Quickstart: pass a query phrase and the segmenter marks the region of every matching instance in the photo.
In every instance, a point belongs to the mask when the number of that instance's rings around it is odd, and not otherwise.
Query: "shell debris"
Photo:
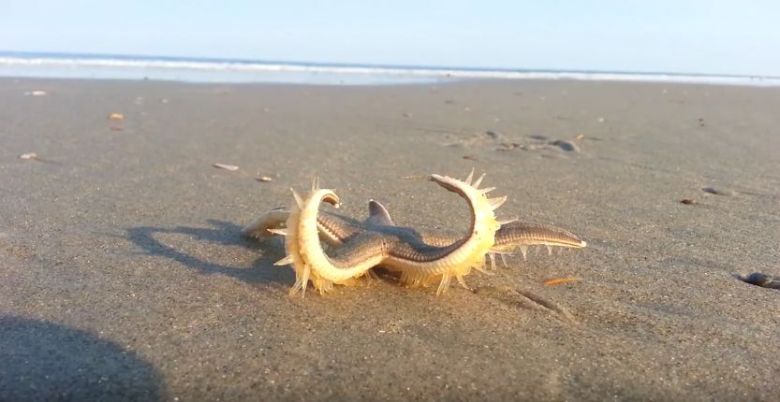
[[[38,155],[36,153],[32,152],[30,153],[26,153],[19,155],[19,159],[27,160],[31,160],[39,158],[38,157]]]
[[[262,182],[269,182],[273,181],[273,178],[269,176],[260,176],[256,178],[257,181]]]
[[[226,164],[220,163],[215,163],[211,166],[217,168],[230,171],[235,171],[239,170],[239,167],[235,165]]]
[[[122,113],[114,112],[113,112],[108,115],[108,119],[110,120],[117,121],[121,121],[125,119],[125,117]]]
[[[579,282],[582,279],[575,277],[564,277],[560,278],[553,278],[546,280],[543,282],[545,286],[555,286],[563,284]]]

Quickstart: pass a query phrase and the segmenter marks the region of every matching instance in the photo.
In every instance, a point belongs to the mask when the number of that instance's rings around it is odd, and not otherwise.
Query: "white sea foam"
[[[761,86],[780,86],[780,77],[762,77],[717,75],[646,73],[625,73],[570,71],[541,71],[408,67],[309,64],[208,60],[97,57],[28,56],[0,56],[0,75],[82,78],[141,78],[204,82],[276,82],[362,84],[416,82],[473,79],[558,80],[653,82]]]

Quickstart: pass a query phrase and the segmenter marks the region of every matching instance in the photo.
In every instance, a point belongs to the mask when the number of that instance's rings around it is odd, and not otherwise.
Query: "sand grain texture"
[[[318,87],[271,85],[192,85],[171,83],[0,79],[0,388],[0,400],[48,398],[222,400],[502,400],[775,400],[780,386],[780,291],[747,284],[736,277],[754,272],[780,276],[780,156],[779,89],[681,85],[556,82],[496,82],[384,87]],[[364,287],[340,289],[327,297],[288,298],[293,271],[271,265],[284,254],[278,241],[261,245],[241,238],[239,229],[264,210],[290,203],[289,187],[307,189],[314,175],[341,195],[345,215],[363,217],[369,197],[384,202],[400,225],[466,229],[466,211],[462,200],[419,177],[434,173],[463,176],[473,167],[488,174],[485,184],[510,197],[498,216],[561,226],[587,239],[589,248],[547,255],[545,250],[512,258],[492,276],[474,274],[467,278],[475,293],[454,287],[440,298],[433,289],[405,289],[382,279]],[[105,116],[120,110],[124,117],[121,134],[113,132]],[[242,168],[234,173],[212,168],[214,161],[228,161]],[[578,277],[575,283],[545,286],[545,279]],[[273,182],[258,183],[253,172],[274,172]],[[46,160],[25,162],[17,157],[32,150]],[[47,91],[44,97],[23,96],[31,90]],[[46,348],[59,352],[56,366]],[[685,197],[697,200],[692,206],[679,203]]]

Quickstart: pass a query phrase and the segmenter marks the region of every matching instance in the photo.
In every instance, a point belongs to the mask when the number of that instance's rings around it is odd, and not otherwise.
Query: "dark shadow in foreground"
[[[179,226],[172,228],[144,226],[127,229],[129,239],[149,255],[169,258],[204,274],[222,274],[249,283],[275,283],[290,285],[294,282],[294,272],[290,269],[283,269],[272,264],[284,256],[283,246],[279,243],[278,247],[264,247],[263,250],[273,250],[267,255],[263,255],[254,261],[251,268],[229,266],[204,260],[186,253],[164,244],[155,238],[155,234],[174,234],[190,236],[195,241],[222,245],[241,246],[258,253],[260,248],[257,241],[246,239],[241,234],[242,227],[231,223],[217,220],[207,220],[213,228],[191,227]],[[275,240],[266,240],[270,243]]]
[[[13,316],[0,316],[0,401],[58,400],[62,401],[105,400],[160,400],[164,391],[159,375],[153,367],[130,351],[123,350],[120,346],[83,331],[48,322]]]

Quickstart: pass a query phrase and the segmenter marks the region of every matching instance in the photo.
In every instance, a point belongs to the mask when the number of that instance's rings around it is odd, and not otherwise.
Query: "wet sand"
[[[481,82],[441,85],[369,87],[323,87],[271,85],[199,85],[149,82],[26,80],[1,79],[0,90],[0,399],[334,400],[775,400],[780,388],[780,290],[751,285],[736,278],[755,272],[780,276],[780,127],[780,88],[569,82]],[[424,179],[430,172],[464,177],[472,167],[488,173],[484,183],[510,198],[497,215],[559,226],[580,235],[589,245],[587,249],[513,256],[491,276],[476,273],[466,277],[474,292],[454,286],[437,298],[434,289],[406,289],[387,279],[321,297],[310,291],[304,300],[286,295],[294,279],[291,269],[271,266],[284,255],[280,241],[258,243],[241,238],[241,227],[266,210],[293,202],[288,188],[308,189],[313,176],[342,196],[344,214],[362,219],[369,198],[384,202],[399,225],[466,230],[468,215],[463,201]],[[547,287],[544,281],[565,276],[580,280]],[[237,165],[237,172],[214,168],[215,163]],[[19,155],[33,152],[37,158],[19,160]]]

